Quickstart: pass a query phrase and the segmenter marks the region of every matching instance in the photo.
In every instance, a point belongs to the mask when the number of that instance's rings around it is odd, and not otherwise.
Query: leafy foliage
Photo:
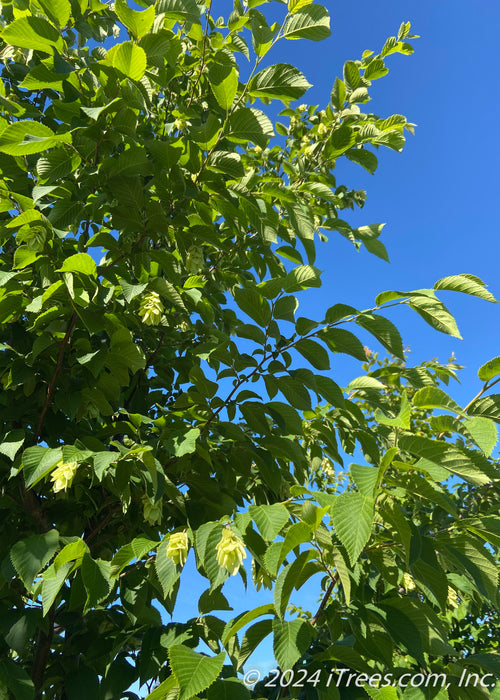
[[[485,394],[498,380],[498,357],[478,370],[485,386],[464,410],[443,389],[456,374],[456,362],[408,367],[400,333],[385,313],[391,306],[407,305],[437,330],[459,337],[455,320],[436,293],[452,290],[495,301],[480,278],[466,274],[443,278],[432,289],[382,292],[369,310],[334,303],[317,321],[297,316],[299,294],[322,285],[315,247],[337,233],[382,259],[388,259],[378,223],[354,228],[342,217],[365,202],[365,193],[338,183],[332,171],[343,156],[374,173],[380,145],[400,152],[412,125],[400,114],[381,118],[365,109],[372,81],[387,75],[386,56],[412,53],[409,22],[380,51],[346,63],[325,109],[291,103],[306,93],[310,82],[293,65],[267,62],[272,48],[282,40],[323,40],[330,32],[329,10],[311,0],[280,1],[281,18],[270,25],[257,0],[235,4],[230,17],[214,20],[215,3],[202,0],[140,0],[135,10],[124,0],[7,0],[1,4],[0,161],[0,380],[0,464],[3,560],[0,571],[0,695],[12,699],[138,698],[132,688],[145,684],[152,699],[250,698],[240,676],[246,661],[270,633],[279,666],[315,672],[335,665],[374,675],[389,667],[398,675],[423,668],[457,679],[464,668],[498,670],[498,467],[491,457],[500,420],[500,396]],[[213,613],[232,609],[222,591],[230,573],[247,577],[243,561],[248,551],[254,586],[273,589],[273,601],[224,621]],[[178,587],[188,585],[183,569],[190,552],[208,587],[199,600],[199,616],[183,624],[175,621]],[[327,372],[334,353],[349,354],[363,364],[363,373],[343,390]],[[315,575],[322,579],[322,595],[317,612],[293,608],[294,592]],[[399,698],[399,690],[364,686],[355,697]],[[363,343],[366,333],[392,355],[382,362]],[[486,697],[453,684],[440,698]],[[263,108],[273,100],[284,104],[275,124]],[[325,698],[325,688],[309,684],[299,697]],[[254,66],[246,83],[240,76],[240,61],[251,58]],[[366,462],[339,473],[348,454]],[[264,697],[267,688],[256,686],[252,697]],[[327,697],[341,697],[336,683]]]

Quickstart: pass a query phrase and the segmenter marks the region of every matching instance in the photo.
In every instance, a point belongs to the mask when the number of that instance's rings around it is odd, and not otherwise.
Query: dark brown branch
[[[48,409],[49,409],[53,393],[62,364],[65,349],[69,341],[77,319],[77,315],[74,311],[60,347],[55,369],[47,390],[46,398],[40,417],[33,439],[32,444],[37,445],[41,433]]]
[[[117,513],[121,511],[121,505],[113,508],[107,515],[84,539],[87,544],[98,534],[102,531],[109,522],[113,516]]]
[[[330,583],[322,599],[317,611],[311,620],[311,623],[313,626],[317,624],[317,622],[325,608],[330,597],[333,592],[334,588],[337,583],[339,579],[339,575],[337,572],[332,578]]]
[[[41,700],[43,696],[42,690],[54,633],[54,624],[56,612],[54,603],[48,612],[48,618],[49,628],[47,633],[41,629],[39,633],[33,665],[32,678],[35,690],[34,700]]]

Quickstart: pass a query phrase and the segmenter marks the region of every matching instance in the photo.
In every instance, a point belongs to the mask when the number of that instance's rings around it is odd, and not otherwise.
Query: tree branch
[[[339,573],[335,573],[325,593],[317,611],[311,620],[312,626],[316,625],[319,618],[324,610],[331,595],[333,590],[339,579]]]
[[[40,417],[32,442],[33,446],[37,444],[42,430],[46,415],[51,403],[52,396],[62,364],[65,348],[69,341],[77,319],[77,315],[74,311],[60,347],[55,369],[47,390],[46,398]]]
[[[41,629],[38,636],[37,644],[34,658],[32,674],[32,679],[35,689],[35,693],[34,700],[42,700],[43,695],[42,690],[46,670],[50,653],[52,641],[54,633],[54,624],[56,612],[54,603],[49,610],[48,618],[49,628],[47,634]]]
[[[195,93],[201,79],[205,65],[205,60],[206,48],[208,36],[210,25],[210,18],[212,6],[212,0],[210,0],[206,13],[206,26],[204,36],[202,52],[199,74],[194,85],[189,101],[185,110],[189,109],[194,99]]]

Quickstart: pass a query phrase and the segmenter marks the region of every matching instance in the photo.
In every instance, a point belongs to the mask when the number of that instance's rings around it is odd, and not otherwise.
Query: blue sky
[[[345,302],[362,309],[372,306],[376,294],[387,289],[409,290],[432,286],[439,277],[468,271],[484,279],[494,294],[500,298],[500,283],[498,279],[496,203],[498,196],[497,163],[500,158],[500,147],[495,128],[500,99],[497,87],[497,38],[500,25],[500,3],[487,0],[473,3],[468,0],[422,0],[418,2],[360,0],[350,3],[327,3],[332,17],[332,36],[324,42],[280,42],[269,57],[269,62],[289,62],[299,66],[313,86],[301,101],[326,106],[335,76],[341,74],[344,60],[359,58],[364,49],[379,50],[388,36],[396,33],[401,21],[411,21],[413,32],[422,36],[414,43],[416,52],[410,57],[396,55],[388,58],[389,76],[375,82],[370,90],[373,100],[367,108],[383,117],[400,112],[418,127],[401,155],[385,149],[379,151],[379,169],[373,177],[352,163],[339,164],[336,174],[339,182],[368,192],[368,202],[360,213],[343,217],[357,225],[386,222],[383,238],[392,261],[390,265],[364,252],[357,253],[346,240],[333,234],[329,242],[320,246],[316,265],[324,270],[322,290],[310,290],[301,296],[300,314],[319,319],[323,311],[334,303]],[[407,308],[391,315],[412,350],[411,363],[436,357],[445,362],[453,351],[465,369],[461,374],[462,385],[451,390],[458,403],[466,404],[481,386],[476,374],[478,366],[500,353],[500,306],[458,294],[445,293],[440,296],[456,316],[464,341],[436,333]],[[173,619],[185,620],[198,613],[194,604],[205,585],[189,561]],[[238,604],[235,613],[270,600],[270,593],[245,595],[239,576],[230,582],[225,595]],[[361,372],[358,363],[334,359],[332,376],[342,385]],[[303,593],[295,594],[292,601],[314,611],[318,589],[309,588]],[[268,647],[257,653],[247,668],[255,666],[267,672],[273,665]],[[227,14],[227,0],[214,0],[213,15]],[[260,7],[262,11],[283,9],[274,3]]]
[[[494,86],[497,61],[496,32],[500,27],[500,4],[489,0],[474,3],[463,0],[420,0],[416,2],[360,0],[354,3],[328,4],[332,19],[332,36],[324,42],[289,42],[277,45],[272,60],[295,62],[314,86],[302,100],[322,105],[327,101],[333,80],[341,71],[344,60],[360,58],[363,49],[379,50],[388,35],[395,34],[401,21],[412,21],[412,31],[422,37],[414,42],[414,56],[388,56],[389,76],[374,82],[370,91],[373,99],[366,107],[383,117],[399,112],[417,125],[415,137],[410,136],[402,154],[379,149],[379,168],[373,177],[351,162],[337,165],[337,181],[368,190],[368,201],[361,213],[346,218],[357,224],[387,222],[382,237],[391,258],[390,266],[365,252],[357,253],[344,238],[332,236],[329,243],[320,247],[317,265],[324,270],[322,289],[309,291],[301,309],[318,315],[318,305],[341,301],[366,309],[379,291],[387,289],[409,290],[430,286],[440,277],[467,271],[483,278],[497,298],[500,294],[498,277],[495,208],[499,187],[495,165],[500,155],[499,139],[487,136],[489,124],[493,127],[500,100]],[[440,296],[456,316],[464,341],[436,333],[406,308],[392,315],[411,350],[414,363],[437,356],[444,362],[453,351],[466,369],[461,374],[462,386],[453,389],[456,400],[466,403],[481,386],[476,376],[477,367],[500,352],[500,306],[448,292]]]

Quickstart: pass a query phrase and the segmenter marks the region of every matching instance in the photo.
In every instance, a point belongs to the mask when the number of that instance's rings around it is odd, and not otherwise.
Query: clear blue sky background
[[[288,62],[299,66],[313,86],[301,101],[326,106],[335,75],[341,75],[344,60],[359,58],[364,49],[379,51],[388,35],[396,34],[401,21],[411,21],[413,32],[422,36],[415,43],[415,55],[408,57],[395,55],[388,58],[389,76],[374,82],[370,91],[374,101],[365,107],[383,117],[399,112],[418,125],[415,137],[410,137],[402,154],[379,149],[379,168],[374,177],[350,162],[337,168],[338,182],[368,191],[368,202],[358,215],[343,213],[343,217],[357,225],[387,222],[383,238],[392,261],[389,265],[363,251],[358,254],[348,241],[333,233],[328,243],[320,246],[317,264],[323,271],[323,288],[302,294],[300,314],[319,319],[328,306],[341,301],[363,309],[371,306],[377,293],[387,289],[408,290],[431,286],[439,277],[468,271],[486,280],[495,296],[500,297],[496,208],[499,193],[498,172],[500,149],[496,122],[500,107],[497,75],[500,4],[497,0],[420,0],[412,3],[399,0],[361,0],[343,3],[324,3],[332,15],[332,36],[324,42],[280,42],[269,57],[269,62]],[[464,341],[458,340],[435,332],[407,308],[392,315],[412,350],[411,363],[436,357],[445,362],[453,351],[466,369],[461,373],[462,385],[453,387],[453,396],[464,405],[481,388],[475,372],[479,366],[500,352],[500,306],[458,294],[445,293],[440,296],[456,316]],[[187,619],[198,613],[194,604],[205,585],[189,561],[173,619]],[[245,593],[238,576],[225,591],[229,600],[238,602],[236,613],[272,599],[270,594]],[[361,372],[358,363],[335,359],[333,376],[342,385]],[[269,646],[255,655],[246,668],[258,667],[266,672],[273,666]],[[315,610],[318,588],[293,595],[293,603]],[[230,3],[225,0],[214,0],[213,16],[226,15]],[[274,3],[258,8],[265,12],[284,9]]]
[[[474,3],[466,0],[420,0],[416,2],[362,0],[351,3],[326,3],[332,17],[332,36],[323,42],[292,41],[276,45],[271,62],[286,61],[299,66],[313,86],[302,100],[323,106],[327,102],[335,75],[341,75],[344,60],[359,58],[364,49],[379,50],[388,36],[396,33],[401,21],[411,21],[413,32],[422,37],[414,42],[415,52],[411,57],[396,55],[388,57],[389,75],[371,84],[372,101],[364,107],[384,117],[399,112],[418,125],[414,137],[410,136],[402,154],[379,148],[379,168],[373,177],[354,164],[340,161],[336,170],[337,182],[368,191],[368,200],[363,210],[353,216],[344,212],[342,216],[356,225],[387,222],[382,238],[390,254],[390,265],[363,251],[358,254],[346,239],[334,234],[319,249],[317,264],[324,272],[322,290],[311,290],[301,298],[301,313],[318,319],[321,309],[340,301],[362,308],[370,307],[377,293],[386,289],[410,290],[430,286],[442,276],[464,272],[476,274],[489,284],[492,292],[499,297],[496,204],[499,198],[497,164],[500,158],[500,144],[494,133],[500,98],[496,89],[497,33],[500,28],[500,3],[489,0]],[[436,357],[445,362],[453,351],[466,369],[462,373],[462,386],[454,388],[454,397],[465,404],[478,391],[477,367],[500,352],[500,306],[446,291],[441,297],[456,316],[464,341],[435,332],[408,309],[400,309],[392,316],[412,350],[413,363]],[[357,371],[354,362],[348,370]],[[340,363],[340,374],[347,365]]]

